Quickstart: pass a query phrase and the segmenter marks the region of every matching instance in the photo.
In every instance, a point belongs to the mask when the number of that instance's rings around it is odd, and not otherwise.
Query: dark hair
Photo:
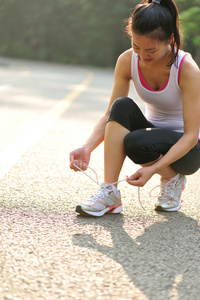
[[[174,37],[171,46],[171,50],[173,54],[172,60],[169,65],[170,66],[176,61],[178,50],[181,49],[182,41],[181,35],[179,27],[179,21],[178,10],[176,5],[173,0],[161,0],[159,5],[151,0],[147,0],[136,6],[132,16],[128,19],[128,23],[125,29],[126,33],[132,38],[132,32],[142,35],[147,35],[151,38],[160,40],[161,41],[168,42],[173,33]]]

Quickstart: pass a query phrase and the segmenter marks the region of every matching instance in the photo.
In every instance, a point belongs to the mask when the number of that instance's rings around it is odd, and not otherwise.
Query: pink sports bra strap
[[[182,59],[179,66],[178,75],[178,84],[180,80],[180,74],[182,65],[186,56],[186,54],[185,54]]]

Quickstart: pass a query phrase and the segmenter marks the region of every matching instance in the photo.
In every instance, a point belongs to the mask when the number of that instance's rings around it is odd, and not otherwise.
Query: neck
[[[162,66],[166,66],[168,67],[173,57],[173,55],[171,51],[171,47],[170,49],[169,47],[166,53],[163,58],[159,61],[158,62],[159,65]]]

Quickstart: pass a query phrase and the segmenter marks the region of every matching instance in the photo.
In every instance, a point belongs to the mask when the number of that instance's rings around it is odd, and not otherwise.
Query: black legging
[[[136,164],[144,164],[155,160],[159,158],[161,154],[166,154],[171,147],[180,139],[183,134],[181,133],[166,129],[155,128],[145,117],[135,102],[131,99],[127,97],[121,97],[116,100],[112,105],[108,121],[115,121],[122,125],[131,132],[125,136],[124,141],[124,147],[126,155]],[[170,165],[176,172],[186,175],[192,174],[197,171],[200,167],[200,142],[197,142],[196,146],[191,149],[187,154]]]

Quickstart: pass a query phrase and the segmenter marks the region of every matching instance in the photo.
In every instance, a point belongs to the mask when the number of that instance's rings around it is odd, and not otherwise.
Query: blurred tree
[[[193,6],[184,11],[180,14],[181,23],[183,31],[184,37],[184,49],[190,52],[194,57],[197,62],[200,62],[200,6]]]
[[[137,0],[122,0],[118,1],[114,0],[45,0],[0,0],[0,55],[53,61],[77,64],[85,64],[103,66],[113,66],[118,56],[126,49],[130,47],[130,40],[125,34],[123,28],[124,24],[124,20],[130,16],[131,10],[139,1]],[[185,37],[185,43],[187,51],[191,52],[196,58],[199,51],[199,0],[175,0],[181,10],[186,10],[181,15]]]
[[[0,50],[0,54],[3,55],[41,59],[72,63],[90,64],[104,66],[113,66],[119,54],[130,46],[130,42],[123,32],[123,20],[129,16],[130,12],[130,7],[134,7],[138,0],[125,0],[118,3],[113,0],[97,0],[36,0],[32,1],[28,0],[20,0],[16,1],[12,0],[0,0],[1,9],[0,12],[0,37],[1,41]]]
[[[191,7],[195,6],[199,6],[200,5],[199,0],[174,0],[180,11],[184,11]]]

